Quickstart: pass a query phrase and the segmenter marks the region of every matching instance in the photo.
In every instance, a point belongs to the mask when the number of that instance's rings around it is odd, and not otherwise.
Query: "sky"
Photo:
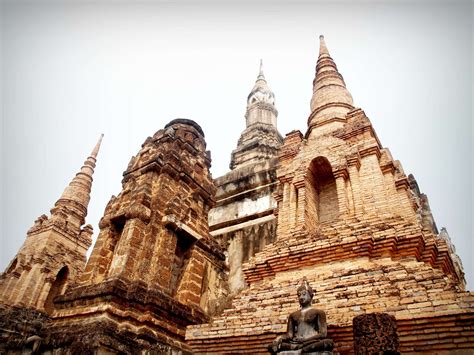
[[[262,57],[266,78],[276,97],[279,130],[283,135],[294,129],[306,130],[320,34],[324,34],[328,48],[354,99],[354,104],[363,109],[371,121],[383,146],[389,148],[394,158],[400,160],[406,174],[413,173],[422,191],[427,194],[438,229],[446,227],[463,262],[469,289],[474,289],[473,236],[473,87],[473,7],[471,2],[387,1],[289,2],[251,1],[234,2],[126,1],[46,1],[2,0],[0,9],[1,111],[1,142],[0,269],[4,269],[19,249],[35,219],[42,214],[47,214],[92,150],[101,133],[105,135],[97,162],[87,220],[94,228],[94,238],[98,233],[98,222],[110,197],[121,192],[122,173],[143,142],[172,119],[189,118],[199,123],[205,132],[207,147],[211,152],[213,178],[228,172],[230,156],[245,125],[246,99],[254,84]]]

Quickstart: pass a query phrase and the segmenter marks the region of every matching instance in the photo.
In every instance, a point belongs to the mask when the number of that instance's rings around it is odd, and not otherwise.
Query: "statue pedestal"
[[[332,351],[311,352],[307,352],[303,353],[302,350],[289,350],[285,351],[282,351],[277,354],[282,355],[323,355],[331,355],[333,354]]]

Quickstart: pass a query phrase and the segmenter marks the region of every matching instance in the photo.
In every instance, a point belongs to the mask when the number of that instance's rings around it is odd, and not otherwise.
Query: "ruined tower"
[[[445,349],[473,349],[474,295],[464,291],[465,282],[462,268],[447,242],[447,232],[439,236],[431,215],[426,197],[413,190],[414,179],[408,179],[401,166],[381,144],[370,121],[362,110],[356,107],[322,36],[306,134],[296,131],[288,133],[279,151],[277,172],[278,186],[274,195],[279,207],[275,211],[278,221],[276,242],[267,245],[242,267],[248,287],[235,297],[231,306],[209,324],[188,327],[186,338],[196,353],[223,353],[232,351],[242,353],[266,353],[266,347],[277,334],[285,332],[287,316],[298,307],[295,295],[299,280],[304,276],[313,285],[317,307],[326,311],[329,336],[335,341],[335,352],[349,353],[353,352],[352,319],[359,314],[385,312],[396,317],[401,353],[420,351],[439,352]]]
[[[51,328],[52,338],[48,347],[54,349],[72,349],[81,353],[97,351],[129,353],[144,351],[169,352],[190,350],[184,341],[186,325],[205,322],[219,305],[219,300],[226,295],[224,268],[224,254],[209,234],[207,216],[210,208],[214,206],[215,189],[209,170],[211,162],[201,128],[192,120],[176,119],[147,139],[136,156],[132,158],[124,175],[120,195],[111,197],[100,223],[100,233],[84,272],[76,287],[68,289],[66,294],[56,299]]]
[[[246,286],[242,270],[242,263],[248,261],[253,255],[276,238],[276,220],[274,213],[276,202],[273,196],[276,186],[276,167],[278,163],[278,152],[283,140],[277,129],[277,117],[278,113],[275,106],[275,97],[265,78],[261,60],[259,73],[253,88],[248,96],[245,116],[246,126],[239,139],[236,149],[232,152],[230,165],[231,171],[225,175],[216,179],[215,183],[217,187],[216,200],[216,206],[210,211],[209,222],[211,233],[215,238],[228,253],[229,275],[229,285],[231,293],[235,294]]]
[[[86,160],[79,173],[75,176],[51,210],[51,216],[41,215],[27,233],[27,238],[19,251],[0,278],[0,302],[9,305],[19,305],[40,310],[44,310],[48,313],[52,313],[54,297],[64,292],[66,287],[76,282],[77,276],[83,271],[86,261],[86,253],[92,242],[91,238],[93,231],[91,224],[84,225],[89,201],[95,165],[102,138],[102,135],[91,154]]]

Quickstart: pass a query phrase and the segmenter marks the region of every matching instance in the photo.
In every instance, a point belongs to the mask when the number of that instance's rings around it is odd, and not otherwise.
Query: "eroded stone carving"
[[[354,350],[356,355],[371,354],[379,353],[395,355],[399,354],[399,341],[395,317],[385,313],[372,313],[370,314],[362,314],[354,318],[353,322]]]

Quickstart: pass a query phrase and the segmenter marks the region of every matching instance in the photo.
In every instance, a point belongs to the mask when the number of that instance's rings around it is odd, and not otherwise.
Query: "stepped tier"
[[[290,313],[298,309],[296,291],[300,279],[305,275],[315,290],[314,307],[323,309],[327,315],[329,337],[335,341],[335,352],[345,353],[352,352],[352,319],[361,313],[385,312],[396,316],[402,353],[421,350],[429,351],[470,347],[474,342],[474,292],[460,292],[455,282],[441,271],[411,257],[394,260],[389,257],[373,258],[359,257],[352,260],[314,265],[298,270],[287,271],[254,283],[234,300],[231,307],[209,324],[189,326],[185,337],[195,353],[231,352],[266,353],[266,347],[276,335],[285,331],[287,318]]]
[[[250,286],[234,299],[230,308],[226,309],[221,316],[207,324],[188,326],[186,334],[186,340],[195,353],[266,353],[266,347],[276,335],[285,332],[288,314],[298,309],[296,290],[302,277],[306,276],[315,291],[314,306],[323,309],[327,315],[329,336],[335,341],[335,353],[353,353],[352,319],[359,314],[377,312],[388,313],[396,317],[402,353],[468,348],[474,345],[474,292],[464,292],[455,272],[444,240],[422,231],[419,227],[400,217],[378,217],[374,215],[360,220],[340,221],[331,225],[322,223],[319,230],[310,235],[301,231],[283,237],[269,245],[243,266],[246,279]]]
[[[383,216],[375,215],[366,215],[363,219],[349,218],[340,221],[328,223],[321,223],[320,229],[309,234],[301,230],[282,237],[259,253],[243,267],[247,282],[251,283],[276,274],[281,271],[295,270],[308,266],[350,259],[357,257],[376,257],[389,256],[395,259],[409,257],[427,263],[433,267],[442,270],[458,281],[458,277],[451,259],[446,241],[422,230],[416,225],[399,216]]]

